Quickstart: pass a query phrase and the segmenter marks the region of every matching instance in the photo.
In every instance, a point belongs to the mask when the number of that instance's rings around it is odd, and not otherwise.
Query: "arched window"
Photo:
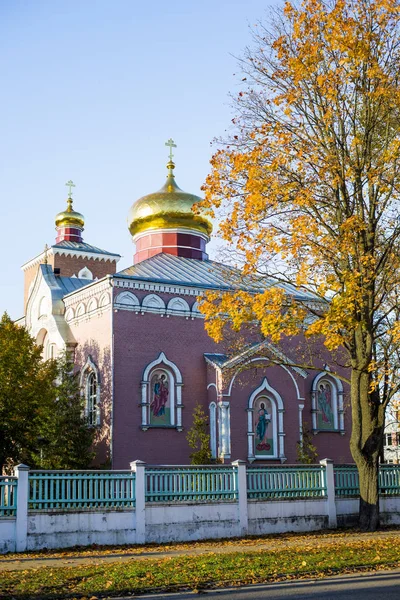
[[[97,425],[97,378],[95,373],[92,372],[88,375],[87,388],[86,414],[88,423],[91,426]]]
[[[317,375],[314,380],[312,386],[312,419],[314,432],[333,431],[339,431],[344,432],[343,390],[343,386],[339,379],[330,374],[328,370]]]
[[[182,405],[181,396],[182,378],[179,370],[174,363],[170,362],[166,357],[164,353],[161,353],[158,358],[147,366],[144,372],[142,383],[142,429],[147,429],[150,427],[174,427],[181,431],[182,428]]]
[[[48,300],[46,297],[42,297],[39,303],[38,316],[38,318],[44,317],[48,315]]]
[[[275,459],[285,460],[284,449],[284,441],[283,418],[284,408],[282,399],[278,392],[271,387],[265,377],[262,383],[251,395],[248,404],[248,456],[249,460],[262,459],[262,460]]]
[[[101,424],[100,401],[100,380],[97,367],[90,356],[87,359],[86,363],[81,372],[81,388],[85,403],[84,412],[87,422],[89,426],[97,426]]]

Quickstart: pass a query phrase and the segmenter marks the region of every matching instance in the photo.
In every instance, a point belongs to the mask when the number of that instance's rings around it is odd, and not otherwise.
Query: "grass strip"
[[[150,592],[215,587],[231,584],[248,584],[312,576],[319,576],[347,572],[366,566],[371,570],[400,565],[400,547],[390,539],[361,542],[344,541],[322,547],[302,547],[276,551],[240,552],[225,554],[211,553],[197,556],[189,555],[156,560],[150,559],[87,566],[33,569],[0,573],[0,598],[7,599],[27,600],[31,598],[51,599],[58,598],[106,597],[129,594],[141,594]]]
[[[212,539],[186,542],[178,542],[158,544],[154,543],[142,545],[135,545],[129,544],[112,546],[95,544],[90,546],[77,546],[61,549],[52,549],[32,550],[24,552],[0,554],[0,571],[2,563],[26,558],[31,559],[80,557],[84,558],[91,557],[97,558],[101,556],[131,554],[142,555],[146,553],[166,553],[173,551],[189,554],[194,549],[201,551],[205,547],[207,552],[218,551],[222,548],[237,547],[243,547],[243,552],[250,546],[274,545],[285,547],[289,545],[303,545],[339,542],[340,538],[353,539],[358,538],[368,542],[370,538],[400,537],[400,528],[393,526],[387,529],[383,528],[374,533],[367,533],[354,529],[323,530],[314,532],[272,534],[261,536],[248,536],[241,538]]]

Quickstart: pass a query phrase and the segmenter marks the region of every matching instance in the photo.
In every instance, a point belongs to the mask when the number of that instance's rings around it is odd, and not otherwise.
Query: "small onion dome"
[[[142,197],[133,204],[128,214],[128,225],[131,235],[134,237],[148,230],[171,229],[185,228],[210,236],[212,229],[211,221],[202,213],[196,215],[191,208],[202,199],[198,196],[186,193],[180,189],[175,181],[173,170],[175,166],[171,159],[167,165],[168,171],[167,180],[163,187],[157,192]]]
[[[84,225],[84,216],[78,212],[74,211],[72,205],[73,201],[70,196],[67,200],[67,209],[64,211],[57,214],[55,220],[55,224],[57,228],[64,227],[75,227],[83,229]]]

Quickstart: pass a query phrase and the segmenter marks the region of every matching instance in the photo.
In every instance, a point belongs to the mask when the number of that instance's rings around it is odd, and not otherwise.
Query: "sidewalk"
[[[361,542],[366,543],[371,540],[386,540],[399,543],[400,539],[400,529],[393,529],[369,533],[364,533],[348,531],[301,534],[284,534],[259,538],[250,538],[196,542],[179,543],[168,545],[159,545],[104,547],[99,548],[93,547],[58,550],[43,552],[6,555],[0,555],[0,571],[15,571],[48,567],[67,567],[85,565],[98,565],[106,563],[116,563],[150,559],[161,559],[178,556],[197,555],[212,553],[223,554],[235,552],[253,552],[299,548],[305,550],[317,547],[324,547],[334,544],[352,542]]]

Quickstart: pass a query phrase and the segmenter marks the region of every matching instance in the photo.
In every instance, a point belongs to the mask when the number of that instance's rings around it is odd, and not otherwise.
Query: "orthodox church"
[[[151,464],[188,464],[190,451],[185,434],[192,425],[195,406],[200,404],[208,416],[211,455],[223,462],[240,459],[257,464],[295,463],[298,459],[297,449],[307,427],[320,458],[328,457],[338,462],[349,462],[350,414],[343,385],[321,361],[321,370],[309,372],[265,340],[257,340],[235,354],[213,341],[205,332],[203,315],[198,310],[197,298],[208,290],[232,290],[233,269],[209,259],[207,249],[213,225],[206,216],[192,211],[199,198],[180,189],[175,180],[172,153],[173,142],[169,139],[171,149],[166,182],[160,190],[138,199],[129,210],[128,225],[135,248],[132,266],[118,272],[119,254],[95,247],[83,239],[84,217],[74,210],[70,183],[66,209],[55,217],[56,242],[24,265],[24,316],[20,321],[43,348],[44,358],[51,358],[66,350],[73,352],[80,379],[88,425],[96,430],[96,464],[125,470],[131,461],[139,459]],[[287,286],[287,292],[307,300],[306,293]],[[272,364],[268,356],[275,357],[279,364]]]

